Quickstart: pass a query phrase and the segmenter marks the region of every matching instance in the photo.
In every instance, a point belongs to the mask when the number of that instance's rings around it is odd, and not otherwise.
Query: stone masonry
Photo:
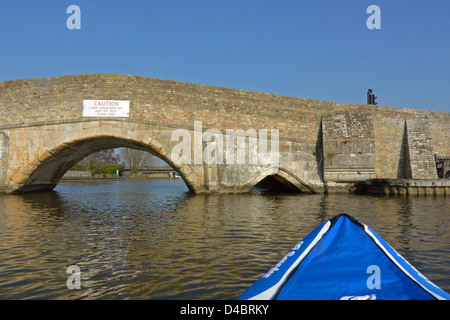
[[[375,140],[373,124],[370,114],[364,113],[335,113],[323,118],[323,128],[324,180],[338,182],[353,182],[362,181],[375,178]]]
[[[437,170],[435,158],[433,150],[432,142],[427,122],[423,119],[405,120],[405,178],[414,179],[437,179]]]
[[[407,177],[425,179],[436,178],[436,169],[431,160],[434,155],[450,156],[450,113],[371,105],[321,101],[256,92],[125,75],[109,74],[89,74],[49,78],[30,79],[0,82],[0,190],[7,192],[52,189],[68,169],[88,154],[105,148],[130,147],[149,151],[169,163],[182,177],[193,193],[246,192],[255,185],[269,177],[300,192],[315,192],[332,191],[329,187],[355,183],[374,178],[398,179]],[[244,164],[175,164],[170,155],[177,142],[170,139],[175,129],[184,129],[194,134],[194,121],[202,122],[203,130],[213,129],[223,134],[228,130],[279,129],[279,166]],[[82,116],[83,100],[130,100],[130,115],[125,118],[94,118]]]

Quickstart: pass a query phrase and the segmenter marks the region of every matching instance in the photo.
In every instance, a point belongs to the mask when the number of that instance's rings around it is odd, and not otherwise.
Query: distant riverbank
[[[74,181],[95,180],[137,180],[156,179],[178,179],[180,178],[168,177],[170,176],[161,177],[149,176],[121,177],[107,177],[96,176],[92,177],[64,177],[60,180],[67,181]]]
[[[119,176],[115,174],[97,174],[93,175],[88,171],[69,171],[63,176],[61,180],[67,181],[98,180],[108,180],[145,179],[173,179],[180,178],[174,170],[170,168],[155,168],[149,169],[143,171],[137,175],[133,176],[128,172],[126,171],[120,174]]]

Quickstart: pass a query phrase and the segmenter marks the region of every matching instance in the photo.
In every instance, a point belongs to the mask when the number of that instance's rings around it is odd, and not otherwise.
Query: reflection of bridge
[[[170,165],[183,179],[193,193],[231,193],[246,192],[260,182],[300,192],[320,192],[374,178],[402,178],[423,179],[438,178],[433,154],[449,155],[450,113],[436,112],[372,105],[362,105],[321,101],[132,76],[105,74],[60,77],[0,82],[0,190],[7,192],[45,190],[53,189],[66,171],[86,156],[99,150],[124,147],[149,151]],[[234,141],[243,137],[244,144],[238,146],[250,158],[248,130],[279,129],[279,161],[276,165],[245,162],[217,163],[175,162],[170,155],[180,141],[171,139],[176,129],[182,129],[192,136],[193,154],[182,154],[194,160],[197,151],[195,142],[199,142],[200,152],[210,146],[203,133],[207,131],[229,137]],[[224,148],[223,160],[236,157],[235,150]],[[94,101],[121,101],[105,106],[112,110],[103,111],[104,105]],[[195,130],[195,121],[201,122],[203,126],[199,136]],[[228,135],[228,128],[234,133]]]

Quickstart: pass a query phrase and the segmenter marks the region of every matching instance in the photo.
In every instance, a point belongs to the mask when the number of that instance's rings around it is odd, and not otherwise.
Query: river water
[[[234,299],[267,271],[306,235],[324,221],[340,213],[347,213],[371,227],[404,257],[428,278],[443,289],[450,293],[450,197],[393,197],[340,194],[333,195],[279,194],[260,192],[235,195],[191,195],[182,180],[129,180],[125,181],[97,181],[61,182],[53,192],[18,195],[0,195],[0,299]],[[81,288],[69,290],[67,286],[67,268],[72,265],[79,266],[81,273]]]

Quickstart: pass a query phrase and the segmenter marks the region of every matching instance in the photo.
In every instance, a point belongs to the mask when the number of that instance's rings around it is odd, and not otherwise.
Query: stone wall
[[[194,121],[202,121],[204,128],[239,128],[243,129],[252,128],[280,129],[280,137],[294,141],[311,143],[316,141],[322,117],[340,112],[372,114],[374,129],[387,130],[379,133],[375,132],[375,138],[381,138],[385,133],[389,134],[390,126],[399,127],[402,134],[402,120],[416,117],[428,119],[431,135],[444,135],[443,139],[435,138],[440,153],[450,154],[450,148],[446,142],[450,135],[450,131],[447,125],[450,117],[449,113],[443,113],[411,109],[321,101],[256,92],[133,76],[110,74],[93,74],[48,78],[7,81],[0,82],[0,129],[21,126],[82,121],[81,112],[83,99],[104,99],[131,100],[130,121],[180,128],[193,127]]]
[[[344,182],[351,182],[362,181],[375,178],[375,137],[372,119],[370,114],[364,113],[337,113],[324,117],[322,122],[323,132],[324,177],[325,181]]]
[[[282,136],[288,138],[295,137],[299,140],[310,142],[317,132],[320,123],[321,109],[333,108],[332,103],[253,92],[163,80],[131,76],[100,74],[102,75],[87,75],[0,82],[0,128],[5,127],[83,121],[81,114],[83,99],[106,99],[129,100],[131,104],[129,121],[179,128],[193,128],[194,121],[201,121],[204,128],[239,128],[245,130],[249,128],[279,129]]]
[[[0,131],[0,191],[5,184],[8,170],[8,165],[9,145],[9,136],[4,132]]]
[[[437,179],[437,172],[436,163],[433,150],[432,142],[427,121],[424,119],[412,119],[405,121],[404,142],[403,148],[405,149],[404,153],[405,157],[404,161],[405,169],[405,178],[414,179]]]

